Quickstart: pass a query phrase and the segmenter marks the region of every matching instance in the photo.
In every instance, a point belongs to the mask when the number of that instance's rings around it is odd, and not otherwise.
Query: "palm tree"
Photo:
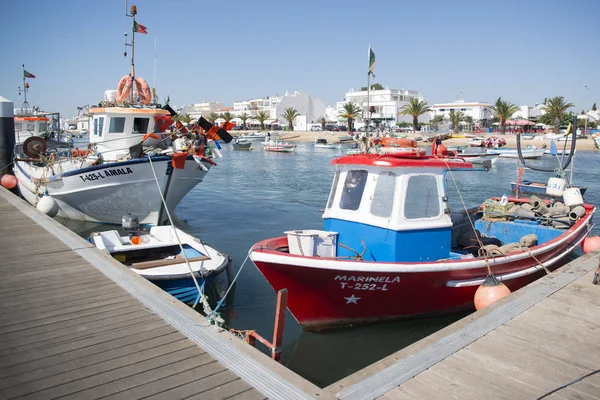
[[[348,102],[343,105],[343,112],[339,116],[343,118],[347,119],[348,125],[348,132],[352,133],[353,125],[353,121],[359,117],[362,113],[360,107],[352,102]]]
[[[456,135],[459,132],[460,128],[460,122],[465,120],[465,114],[460,111],[454,112],[456,111],[452,110],[449,115],[450,120],[453,125],[453,131]]]
[[[182,123],[187,126],[188,125],[192,122],[192,117],[188,114],[181,114],[183,115],[178,115],[177,121],[181,122]]]
[[[292,108],[286,108],[281,116],[288,122],[288,127],[290,131],[293,131],[293,121],[296,117],[300,116],[300,114],[296,109]]]
[[[442,115],[435,115],[431,120],[431,125],[434,130],[438,130],[440,125],[444,122],[444,116]]]
[[[546,114],[548,119],[553,122],[555,126],[554,130],[555,134],[560,132],[560,123],[564,120],[567,109],[574,107],[574,104],[566,101],[563,96],[557,96],[557,97],[546,99],[544,103]]]
[[[246,129],[246,121],[251,118],[251,116],[244,112],[243,114],[238,117],[239,118],[242,120],[242,127],[245,131]]]
[[[210,113],[206,118],[207,120],[213,124],[214,124],[216,120],[220,117],[219,114],[212,112],[214,113]]]
[[[496,101],[494,107],[493,105],[490,109],[493,115],[499,120],[500,124],[500,132],[503,136],[505,134],[506,126],[506,122],[517,110],[518,112],[518,107],[514,104],[504,100],[500,96]]]
[[[259,111],[255,117],[254,115],[253,119],[258,120],[261,126],[261,130],[264,130],[264,123],[270,116],[268,112],[264,111]]]
[[[234,118],[235,118],[233,114],[230,114],[232,113],[228,111],[224,113],[223,113],[220,117],[224,119],[226,123],[230,121]]]
[[[400,110],[400,114],[405,115],[409,115],[413,117],[413,130],[416,132],[418,129],[418,117],[424,114],[429,111],[429,107],[427,102],[423,100],[419,100],[418,98],[411,97],[413,98],[409,98],[408,103],[403,106]]]
[[[323,133],[326,129],[326,120],[323,116],[320,120],[321,126],[321,131],[323,131]]]

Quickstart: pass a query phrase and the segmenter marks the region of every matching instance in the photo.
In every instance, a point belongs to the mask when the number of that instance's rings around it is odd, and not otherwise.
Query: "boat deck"
[[[160,290],[60,224],[44,215],[0,186],[0,272],[0,398],[67,398],[88,399],[103,398],[132,400],[142,398],[173,399],[289,399],[334,398],[227,332],[211,326],[203,316]]]
[[[594,271],[599,267],[600,253],[596,252],[581,257],[513,294],[354,374],[329,386],[326,390],[342,399],[414,400],[419,399],[537,399],[549,392],[591,373],[591,375],[547,397],[549,399],[600,399],[600,311],[600,285],[593,285]]]

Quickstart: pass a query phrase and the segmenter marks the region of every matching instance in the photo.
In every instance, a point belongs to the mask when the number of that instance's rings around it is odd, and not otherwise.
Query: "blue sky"
[[[370,44],[376,55],[375,81],[391,88],[419,90],[430,104],[454,101],[460,89],[465,100],[493,102],[500,96],[518,105],[540,103],[544,98],[561,95],[575,104],[577,113],[600,101],[600,54],[598,49],[600,4],[599,0],[575,0],[568,2],[556,0],[454,1],[287,1],[261,0],[245,1],[142,0],[128,2],[138,7],[137,21],[147,27],[148,35],[136,34],[136,73],[154,83],[154,44],[156,39],[156,86],[161,101],[169,94],[172,104],[180,105],[216,99],[231,107],[233,101],[298,91],[321,98],[328,106],[342,100],[346,91],[367,85],[367,49]],[[23,100],[16,90],[22,83],[21,64],[38,78],[28,80],[31,86],[27,100],[45,110],[59,111],[67,117],[76,114],[76,106],[96,103],[102,99],[105,90],[115,88],[121,76],[129,72],[130,59],[123,56],[125,30],[131,38],[131,19],[125,17],[123,0],[83,1],[3,0],[0,6],[0,31],[4,40],[0,60],[0,95],[13,101],[18,108]]]

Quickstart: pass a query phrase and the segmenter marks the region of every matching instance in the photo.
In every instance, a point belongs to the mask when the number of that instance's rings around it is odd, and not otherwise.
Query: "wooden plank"
[[[7,388],[3,391],[7,397],[25,396],[34,393],[37,398],[57,398],[80,392],[86,389],[121,379],[166,365],[174,364],[192,357],[191,352],[197,348],[187,341],[181,341],[152,349],[107,362],[109,365],[101,364],[79,369],[68,374],[60,374],[26,384]]]
[[[55,322],[14,331],[0,335],[0,341],[5,340],[10,340],[11,338],[20,337],[26,338],[32,336],[42,335],[46,333],[61,329],[71,329],[76,330],[78,327],[93,321],[100,321],[116,316],[120,316],[134,313],[140,310],[139,304],[132,303],[131,305],[124,307],[117,308],[111,307],[107,310],[102,308],[93,313],[88,315],[78,316],[68,320]]]
[[[58,310],[55,306],[45,307],[40,307],[30,311],[26,314],[18,313],[5,313],[3,316],[8,323],[4,325],[4,328],[16,327],[18,329],[20,324],[34,321],[38,321],[54,317],[58,317],[70,314],[70,313],[92,309],[107,305],[117,304],[131,301],[131,297],[126,292],[122,292],[115,295],[99,295],[90,299],[85,302],[78,301],[75,303],[66,303],[64,308]]]
[[[122,367],[113,369],[94,375],[75,380],[76,373],[68,376],[69,381],[64,382],[59,380],[55,382],[50,381],[46,387],[41,390],[34,391],[37,398],[45,398],[47,399],[61,397],[78,393],[76,398],[82,398],[78,395],[81,391],[138,374],[147,371],[153,370],[166,365],[170,365],[173,367],[178,363],[193,357],[190,353],[196,347],[187,347],[180,350],[164,354],[136,363],[134,368],[128,364]],[[32,393],[32,387],[33,383],[22,386],[18,386],[21,390],[16,392],[27,394]],[[9,388],[5,390],[11,397],[13,395]],[[188,341],[187,346],[191,345]]]
[[[115,343],[120,339],[124,339],[127,343],[131,343],[131,339],[135,340],[140,335],[142,339],[145,333],[149,337],[156,337],[165,334],[175,332],[174,328],[167,326],[161,321],[153,322],[124,329],[118,329],[106,334],[82,339],[33,352],[26,352],[15,355],[9,359],[0,359],[0,368],[9,368],[21,363],[44,359],[61,354],[73,354],[77,350],[81,351],[78,354],[83,357],[89,354],[94,354],[99,351],[98,349],[106,350],[105,344]]]
[[[82,285],[72,286],[51,292],[46,294],[42,297],[38,297],[27,299],[12,300],[8,299],[4,301],[0,302],[0,313],[19,307],[23,310],[36,307],[42,304],[47,304],[51,301],[60,301],[60,299],[74,296],[92,294],[102,292],[106,292],[110,290],[123,290],[111,282],[103,281],[105,282],[99,282],[93,285]]]
[[[98,321],[92,326],[78,326],[76,330],[71,328],[67,328],[49,332],[38,336],[30,336],[23,338],[18,337],[9,339],[4,343],[2,343],[2,350],[0,350],[0,356],[8,356],[14,353],[29,351],[65,343],[71,341],[108,333],[117,329],[121,329],[151,322],[161,320],[155,316],[141,311],[136,315],[128,315],[117,322],[113,321]]]
[[[126,391],[133,388],[146,386],[160,380],[166,385],[167,379],[188,371],[194,369],[200,370],[204,366],[213,364],[215,361],[208,353],[196,354],[179,362],[168,364],[139,373],[134,374],[128,377],[120,379],[116,379],[107,383],[85,390],[79,391],[71,395],[63,397],[64,400],[71,398],[75,400],[83,398],[88,399],[97,399]],[[163,386],[163,390],[170,388]],[[189,350],[197,349],[194,347]]]
[[[84,316],[92,315],[107,311],[128,307],[136,304],[136,300],[124,298],[126,301],[117,302],[92,308],[80,309],[74,312],[48,318],[44,318],[41,320],[35,320],[0,328],[0,334],[15,332],[44,325],[48,325],[63,321],[67,321]]]
[[[66,372],[79,369],[87,366],[123,357],[151,348],[185,340],[178,331],[169,333],[163,328],[161,334],[152,336],[149,332],[137,335],[138,340],[119,340],[115,341],[115,346],[105,345],[99,345],[94,349],[87,351],[84,349],[77,350],[74,356],[61,354],[40,360],[35,360],[27,363],[19,364],[10,369],[0,370],[3,374],[0,377],[3,379],[11,378],[17,383],[23,383],[47,377],[59,372]]]
[[[207,399],[215,400],[228,399],[233,396],[238,395],[250,389],[249,385],[241,379],[237,378],[237,379],[222,385],[220,385],[210,390],[203,393],[192,396],[188,399],[193,400],[198,399],[202,400]]]
[[[192,385],[196,384],[197,386],[193,393],[197,393],[201,390],[198,386],[211,381],[213,376],[227,370],[222,364],[214,360],[210,362],[191,369],[158,379],[146,384],[126,389],[107,396],[105,400],[133,400],[142,399],[154,395],[158,395],[168,391],[172,391],[169,397],[163,397],[172,399],[174,394],[175,389],[188,384]]]
[[[106,282],[105,277],[104,277],[96,271],[91,270],[89,271],[82,271],[75,275],[64,276],[61,281],[59,277],[42,281],[29,281],[27,288],[20,286],[15,286],[11,288],[4,288],[0,294],[0,298],[12,298],[15,296],[21,296],[29,294],[33,296],[38,295],[42,295],[46,292],[50,292],[59,290],[64,287],[66,288],[83,284],[88,284],[92,282]]]
[[[240,378],[236,377],[231,371],[225,370],[220,372],[210,375],[210,379],[203,379],[178,386],[168,390],[166,390],[144,398],[147,400],[162,400],[167,399],[171,400],[182,399],[188,399],[192,396],[200,394],[203,395],[204,399],[214,399],[207,394],[209,390],[232,381]]]
[[[267,399],[266,397],[259,392],[253,389],[250,389],[246,391],[236,395],[229,397],[228,400],[263,400]]]
[[[450,393],[435,386],[429,384],[421,379],[413,378],[405,383],[400,387],[398,387],[385,394],[385,398],[391,400],[407,400],[411,399],[418,400],[427,400],[440,398],[449,399],[465,399],[465,397],[456,397]]]

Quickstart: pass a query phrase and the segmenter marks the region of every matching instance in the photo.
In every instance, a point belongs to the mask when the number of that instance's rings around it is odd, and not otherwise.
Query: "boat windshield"
[[[133,133],[140,134],[144,134],[148,133],[149,118],[134,118],[133,125]]]
[[[368,174],[366,170],[350,170],[346,175],[346,176],[340,202],[340,208],[347,210],[358,210],[366,182]]]
[[[336,191],[339,179],[340,171],[336,171],[334,177],[333,183],[330,192],[329,198],[327,204],[327,206],[328,210],[332,206]]]
[[[416,219],[438,217],[441,213],[441,199],[438,192],[437,178],[433,175],[414,175],[409,177],[406,190],[405,205],[404,211],[406,219]]]

